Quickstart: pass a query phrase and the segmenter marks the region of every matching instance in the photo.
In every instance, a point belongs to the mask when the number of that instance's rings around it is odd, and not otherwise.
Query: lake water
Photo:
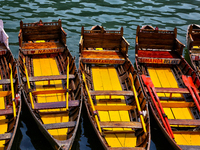
[[[10,48],[16,59],[18,56],[18,37],[20,21],[21,20],[26,23],[39,21],[40,19],[44,22],[56,21],[61,18],[62,22],[62,26],[67,33],[67,44],[69,49],[73,56],[76,56],[76,65],[78,66],[79,47],[78,47],[82,25],[87,29],[89,29],[94,25],[101,25],[106,29],[110,29],[119,30],[122,25],[124,29],[124,36],[129,43],[130,43],[129,52],[128,52],[130,60],[134,63],[135,35],[137,26],[147,25],[157,26],[161,29],[166,29],[173,30],[176,26],[178,33],[178,38],[182,43],[186,44],[185,37],[188,24],[200,24],[200,0],[153,0],[97,0],[95,1],[87,0],[11,0],[0,0],[0,17],[4,22],[5,30],[9,36]],[[36,125],[32,120],[31,117],[26,108],[23,108],[20,126],[15,144],[15,149],[28,150],[51,149],[48,143],[38,129]],[[85,110],[83,110],[83,114],[81,120],[78,132],[73,149],[79,150],[101,149],[100,145],[97,138],[93,132],[91,125],[90,125],[86,116]],[[152,135],[151,150],[162,149],[171,149],[152,119]]]

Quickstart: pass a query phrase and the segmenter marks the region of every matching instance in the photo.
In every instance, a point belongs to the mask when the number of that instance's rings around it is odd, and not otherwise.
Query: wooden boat
[[[170,143],[175,149],[192,150],[200,149],[200,128],[199,130],[200,122],[200,100],[199,96],[200,82],[199,78],[194,70],[190,66],[183,57],[182,54],[184,46],[177,38],[177,31],[176,27],[173,31],[169,30],[160,30],[157,28],[152,28],[150,29],[145,26],[141,28],[138,26],[136,34],[136,47],[135,51],[136,57],[136,65],[140,75],[140,79],[143,81],[142,86],[146,96],[150,97],[149,103],[150,109],[158,124],[164,134]]]
[[[106,30],[100,26],[95,26],[90,30],[86,30],[82,26],[81,36],[79,46],[80,55],[79,62],[79,69],[81,70],[84,86],[84,94],[87,100],[84,101],[89,119],[100,141],[105,149],[113,150],[117,150],[121,149],[126,150],[130,149],[137,150],[145,150],[150,148],[150,121],[146,99],[140,86],[140,82],[132,64],[127,56],[128,48],[129,44],[123,36],[123,28],[118,31]]]
[[[75,62],[66,45],[66,34],[61,25],[61,19],[56,22],[43,22],[41,21],[34,23],[26,23],[20,22],[19,43],[19,68],[24,90],[22,92],[26,103],[33,117],[41,131],[50,143],[54,149],[69,149],[71,148],[75,137],[79,122],[82,105],[82,98],[80,78],[76,69]]]
[[[200,64],[200,26],[195,24],[192,24],[188,26],[187,35],[186,34],[187,49],[189,54],[191,66],[200,73],[200,68],[199,70]]]
[[[9,150],[13,147],[12,146],[16,133],[19,121],[20,114],[21,110],[20,93],[18,86],[18,79],[17,70],[16,68],[17,64],[9,48],[9,43],[8,38],[9,38],[5,31],[4,32],[3,22],[4,21],[0,20],[0,149],[5,150]]]

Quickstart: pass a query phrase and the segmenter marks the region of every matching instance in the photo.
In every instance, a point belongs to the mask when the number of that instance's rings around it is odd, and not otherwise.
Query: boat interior
[[[192,70],[182,57],[181,57],[184,45],[177,40],[176,37],[177,32],[175,27],[174,31],[163,30],[147,29],[140,29],[139,26],[137,30],[136,41],[136,65],[143,75],[150,77],[156,92],[155,93],[159,98],[164,111],[168,118],[169,123],[171,128],[173,132],[175,142],[179,145],[199,146],[200,135],[199,122],[200,117],[199,112],[188,90],[182,77],[182,75],[192,76],[193,83],[196,80],[195,73],[192,73]],[[156,110],[154,104],[152,104],[154,110]]]
[[[21,47],[19,57],[20,67],[22,79],[25,84],[27,81],[26,87],[26,98],[31,93],[31,96],[29,96],[28,100],[37,117],[37,118],[54,138],[61,141],[69,139],[72,135],[76,125],[76,121],[78,117],[79,113],[79,107],[80,103],[81,91],[80,79],[78,76],[75,65],[74,60],[65,45],[66,41],[66,34],[61,26],[61,20],[55,23],[44,23],[41,21],[37,23],[32,23],[28,24],[21,22],[20,24],[21,28],[19,36],[19,40],[21,43]],[[27,92],[27,91],[31,88],[31,92]],[[28,88],[30,81],[30,88]]]
[[[95,108],[98,112],[98,115],[100,122],[101,127],[107,143],[110,147],[134,147],[142,145],[144,141],[140,142],[142,140],[137,137],[141,137],[141,133],[143,136],[143,132],[139,116],[137,113],[137,107],[136,109],[135,99],[133,95],[126,95],[125,91],[131,91],[130,83],[131,84],[127,73],[124,69],[122,65],[103,65],[85,64],[86,70],[85,74],[86,74],[87,81],[93,101]],[[127,127],[124,125],[120,128],[120,126],[116,127],[111,125],[106,127],[106,122],[112,122],[113,124],[116,122],[121,122],[123,123],[132,122],[132,128]],[[109,94],[116,91],[122,94],[121,95]],[[147,114],[147,109],[145,104],[144,103],[142,107]],[[101,92],[104,91],[105,95],[99,94]],[[145,121],[147,121],[147,116],[145,116]],[[140,101],[145,100],[141,98]],[[142,89],[137,89],[140,90]]]
[[[123,29],[120,31],[106,31],[102,28],[100,28],[96,31],[89,30],[85,30],[82,27],[82,33],[79,46],[80,48],[80,63],[79,63],[81,71],[85,75],[88,88],[90,92],[89,93],[92,97],[92,102],[97,113],[100,126],[103,136],[105,139],[108,147],[146,147],[148,138],[145,136],[140,119],[137,109],[135,101],[134,95],[131,89],[131,83],[128,74],[128,68],[130,69],[130,63],[128,67],[127,67],[128,63],[126,61],[124,56],[126,55],[128,49],[128,44],[126,40],[122,37],[123,33]],[[138,81],[136,75],[133,76],[136,86],[137,84],[137,89],[140,94],[139,98],[141,103],[141,109],[147,112],[146,103]],[[91,108],[87,111],[93,116],[93,112]],[[148,124],[148,114],[145,117],[146,124]],[[90,106],[89,101],[86,105]],[[116,123],[120,124],[117,126],[114,124]]]
[[[191,125],[183,122],[185,120],[187,121],[200,119],[200,116],[198,111],[191,96],[190,95],[180,91],[180,93],[176,92],[177,93],[170,92],[172,93],[164,93],[166,92],[159,93],[159,90],[157,94],[158,95],[163,108],[165,113],[168,117],[171,128],[172,128],[176,143],[179,145],[195,145],[193,146],[199,145],[200,136],[200,132],[198,126]],[[156,89],[157,88],[184,88],[186,87],[181,84],[183,84],[180,77],[180,71],[178,67],[174,66],[174,67],[167,68],[169,67],[146,67],[144,71],[145,71],[147,76],[150,76],[151,79]],[[177,120],[177,123],[173,122],[173,120]]]
[[[8,146],[9,142],[10,141],[12,137],[12,133],[14,129],[15,120],[14,116],[16,117],[18,109],[17,110],[18,102],[15,103],[15,115],[14,115],[12,99],[12,94],[11,84],[12,84],[14,90],[12,91],[15,93],[16,93],[18,89],[17,85],[18,81],[15,79],[17,79],[16,66],[12,66],[13,65],[13,61],[12,57],[7,54],[9,53],[6,49],[5,51],[6,46],[2,43],[0,43],[1,47],[0,45],[0,148],[1,150],[5,149],[6,146]],[[13,70],[12,75],[14,79],[12,82],[11,82],[10,77],[10,71],[8,62],[10,62]]]

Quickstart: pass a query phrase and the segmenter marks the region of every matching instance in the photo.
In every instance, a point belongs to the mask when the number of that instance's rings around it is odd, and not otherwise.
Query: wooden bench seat
[[[103,128],[134,128],[141,129],[142,127],[142,126],[141,122],[126,122],[120,121],[116,122],[112,121],[107,121],[109,122],[99,122],[102,129]]]
[[[126,105],[119,106],[121,105],[109,106],[111,105],[107,105],[103,106],[94,106],[95,108],[95,110],[102,111],[124,111],[133,110],[137,107],[134,106]]]
[[[47,130],[50,129],[57,129],[66,128],[75,127],[76,123],[76,121],[71,121],[67,122],[58,123],[50,124],[44,124],[44,126]]]
[[[13,109],[0,109],[0,116],[9,115],[13,114]],[[17,109],[16,110],[17,112]]]
[[[112,95],[127,96],[134,96],[134,95],[133,91],[113,91],[109,90],[111,91],[89,91],[91,95]]]
[[[10,79],[1,79],[0,81],[0,85],[6,84],[10,84],[10,82],[11,84]],[[13,79],[13,83],[15,83],[15,79]]]
[[[66,108],[66,101],[60,101],[58,102],[41,103],[34,103],[34,109],[37,110],[50,109],[65,108]],[[79,100],[73,100],[68,102],[69,107],[75,107],[79,106]]]
[[[160,88],[156,87],[155,89],[156,93],[174,93],[185,94],[189,94],[190,93],[187,88]],[[147,92],[147,89],[146,90]],[[199,94],[199,91],[198,92]]]
[[[149,57],[153,58],[151,57],[156,58],[179,58],[178,55],[177,56],[174,52],[170,51],[148,51],[138,50],[138,57]]]
[[[161,102],[162,107],[165,108],[185,108],[194,107],[194,105],[195,107],[194,102]]]
[[[53,75],[51,76],[41,76],[29,77],[29,82],[43,81],[56,80],[66,80],[67,79],[67,75]],[[72,74],[69,74],[69,79],[73,79],[76,77]],[[23,81],[26,82],[27,82],[27,81],[26,77],[23,77]]]
[[[7,140],[11,139],[12,135],[12,133],[6,133],[4,134],[0,134],[0,140]]]
[[[63,52],[65,48],[66,48],[64,44],[60,43],[52,42],[46,42],[42,43],[24,43],[21,48],[23,54],[26,55],[44,54],[51,53],[59,53]]]
[[[135,133],[135,130],[105,130],[102,132],[106,135],[107,134],[131,134]]]
[[[62,43],[58,42],[43,42],[39,43],[23,43],[22,46],[22,50],[26,50],[29,49],[27,50],[39,49],[43,49],[50,48],[55,49],[60,48],[64,48],[64,45]]]
[[[111,50],[83,50],[81,54],[81,59],[84,63],[88,63],[103,64],[123,64],[125,61],[125,59],[121,53],[117,51]]]
[[[141,147],[123,147],[123,150],[145,150],[145,148]],[[122,148],[120,147],[109,147],[108,150],[122,150]]]
[[[68,91],[65,89],[61,89],[59,90],[46,90],[36,91],[32,91],[32,94],[35,95],[48,94],[56,94],[65,93]]]
[[[172,125],[177,125],[192,126],[200,126],[200,120],[186,119],[167,119],[169,120],[169,124]]]
[[[178,93],[183,94],[190,93],[187,88],[155,88],[157,94],[158,93]]]

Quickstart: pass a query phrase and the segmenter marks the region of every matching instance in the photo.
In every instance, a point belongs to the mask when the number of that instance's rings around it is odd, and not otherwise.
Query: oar
[[[96,111],[92,100],[91,96],[89,92],[85,78],[84,72],[83,74],[82,72],[82,77],[85,84],[86,91],[88,95],[89,99],[89,101],[91,105],[93,112],[95,112]],[[100,132],[101,134],[102,132],[99,122],[97,115],[95,115],[95,118],[97,125],[98,128]]]
[[[162,121],[164,126],[168,133],[171,137],[172,138],[174,139],[174,137],[171,127],[170,127],[168,119],[166,114],[165,113],[161,104],[158,96],[155,90],[155,88],[152,81],[151,82],[151,78],[148,77],[148,78],[144,75],[142,75],[142,78],[147,87],[147,88],[152,99],[158,113]],[[156,100],[154,99],[156,98]],[[157,99],[157,103],[156,102]],[[158,103],[158,105],[156,104]],[[157,106],[159,105],[159,107]],[[155,98],[154,97],[155,95]]]
[[[10,74],[11,88],[12,94],[12,98],[13,108],[13,112],[15,118],[16,116],[16,108],[15,103],[14,90],[13,79],[12,70],[12,66],[9,62]]]
[[[131,81],[132,87],[135,97],[137,107],[139,112],[141,112],[141,108],[139,102],[137,95],[136,89],[135,89],[133,77],[131,73],[129,73],[129,77]],[[143,113],[140,113],[140,119],[142,123],[143,129],[145,133],[147,132],[145,124],[143,115],[141,114]]]
[[[29,95],[31,103],[32,109],[34,109],[34,103],[33,102],[31,89],[28,75],[27,69],[25,63],[23,62],[26,76],[28,88]]]
[[[198,94],[197,90],[193,82],[191,77],[187,77],[184,75],[182,75],[182,78],[184,83],[187,87],[196,105],[199,112],[200,112],[200,98]]]
[[[69,97],[68,99],[69,93],[69,57],[67,57],[67,82],[66,80],[67,84],[66,82],[67,86],[66,84],[67,91],[66,96],[66,108],[68,111],[68,101]]]

